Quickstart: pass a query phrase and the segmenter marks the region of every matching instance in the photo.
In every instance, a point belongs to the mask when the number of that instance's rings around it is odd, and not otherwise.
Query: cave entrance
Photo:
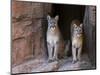
[[[64,40],[66,40],[70,39],[70,29],[71,21],[74,19],[79,19],[82,23],[84,16],[85,6],[79,5],[71,5],[57,4],[53,4],[52,6],[52,10],[53,14],[52,13],[53,16],[58,15],[59,15],[59,27],[63,36]]]
[[[70,30],[71,25],[70,27],[72,20],[77,19],[81,21],[82,23],[83,21],[85,9],[85,6],[79,5],[72,5],[58,4],[53,4],[52,7],[52,15],[53,17],[57,15],[59,15],[59,21],[58,22],[59,28],[65,41],[66,41],[70,40],[71,42],[71,36],[70,33],[71,35]],[[72,53],[71,50],[68,52],[69,57]],[[70,48],[71,49],[71,45]]]
[[[96,66],[96,38],[95,40],[96,36],[96,20],[95,22],[96,18],[96,7],[91,6],[79,5],[73,5],[57,4],[52,4],[52,11],[51,15],[54,17],[54,16],[59,15],[59,20],[58,24],[61,32],[64,39],[65,40],[71,40],[70,31],[70,27],[72,20],[77,19],[79,19],[84,26],[83,27],[83,32],[84,30],[83,36],[84,34],[83,53],[84,53],[88,54],[89,58],[94,66],[95,64]]]

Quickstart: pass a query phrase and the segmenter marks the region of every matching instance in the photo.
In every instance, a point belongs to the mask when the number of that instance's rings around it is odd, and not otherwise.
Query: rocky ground
[[[92,69],[94,68],[92,67],[90,62],[89,61],[88,57],[85,53],[85,55],[82,55],[82,60],[77,62],[73,64],[72,61],[72,57],[68,57],[64,59],[59,60],[58,62],[56,61],[49,63],[44,59],[39,60],[37,59],[33,59],[35,60],[31,59],[21,64],[14,67],[12,67],[12,72],[13,74],[18,73],[28,73],[43,72],[48,72],[53,71],[51,72],[56,71],[64,71],[77,70]]]

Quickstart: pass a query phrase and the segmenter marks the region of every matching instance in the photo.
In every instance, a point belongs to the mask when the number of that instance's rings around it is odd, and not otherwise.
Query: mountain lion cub
[[[81,55],[83,42],[83,24],[81,24],[79,20],[73,20],[71,24],[71,32],[72,46],[72,50],[73,62],[71,63],[75,63],[76,61],[81,59]]]
[[[48,14],[47,18],[48,22],[47,36],[47,40],[48,54],[48,62],[55,61],[53,60],[58,60],[58,53],[59,47],[61,43],[61,34],[58,26],[58,22],[59,16],[54,17],[56,18],[51,18]]]

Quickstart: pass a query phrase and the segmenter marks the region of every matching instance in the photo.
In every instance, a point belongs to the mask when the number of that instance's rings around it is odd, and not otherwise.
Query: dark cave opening
[[[84,16],[85,10],[85,6],[81,5],[72,5],[58,4],[53,4],[52,7],[52,11],[51,15],[54,17],[57,15],[59,15],[59,18],[58,25],[62,35],[65,42],[68,42],[68,39],[70,41],[70,45],[68,53],[68,56],[71,56],[72,54],[71,49],[70,51],[71,47],[71,34],[70,29],[71,25],[70,27],[72,20],[76,19],[80,20],[81,23],[83,23]],[[82,51],[85,52],[85,49]]]
[[[70,27],[72,20],[77,19],[81,21],[82,23],[83,21],[85,9],[85,6],[79,5],[71,5],[57,4],[53,4],[52,7],[52,11],[53,15],[52,13],[53,16],[59,15],[59,19],[58,24],[61,31],[62,35],[64,39],[65,40],[69,40],[70,38]]]
[[[95,66],[96,48],[95,43],[91,43],[94,42],[95,42],[95,37],[94,39],[95,35],[95,31],[94,32],[92,30],[94,29],[95,30],[95,28],[96,27],[92,27],[91,22],[89,19],[91,18],[88,16],[92,16],[90,17],[94,18],[94,16],[88,14],[91,13],[88,11],[95,12],[95,11],[90,10],[86,11],[86,8],[88,8],[88,6],[82,5],[71,5],[67,4],[69,5],[61,4],[53,4],[52,7],[52,12],[51,14],[54,18],[54,16],[59,15],[59,19],[58,24],[60,30],[65,41],[68,40],[72,41],[71,40],[71,36],[70,27],[72,20],[76,19],[80,20],[81,23],[83,23],[83,37],[84,35],[83,48],[82,53],[84,53],[88,54],[90,60],[92,60],[91,62],[92,64],[92,61]],[[69,48],[70,52],[69,50],[69,54],[70,56],[72,52],[71,51],[71,44],[70,46],[70,50]],[[94,22],[96,21],[91,20]],[[84,21],[85,19],[85,23]]]

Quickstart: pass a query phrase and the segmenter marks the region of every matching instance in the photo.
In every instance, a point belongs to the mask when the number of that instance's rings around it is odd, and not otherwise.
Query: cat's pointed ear
[[[55,15],[55,20],[58,20],[59,18],[58,14],[56,17]]]
[[[50,20],[51,19],[50,15],[47,15],[47,20]]]
[[[83,24],[81,22],[80,27],[83,27]]]
[[[78,26],[75,24],[72,25],[76,28]]]

